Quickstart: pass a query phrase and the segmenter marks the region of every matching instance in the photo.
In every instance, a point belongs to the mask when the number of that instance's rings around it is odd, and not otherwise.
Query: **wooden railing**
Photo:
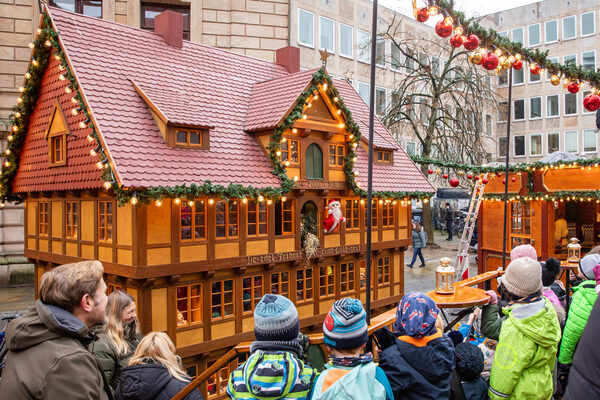
[[[249,353],[251,342],[243,342],[234,347],[188,384],[184,389],[170,400],[180,400],[197,388],[210,378],[215,373],[228,364],[241,354]],[[396,318],[396,307],[393,308],[371,319],[371,323],[368,328],[369,335],[381,328],[385,326],[391,326]],[[503,271],[491,271],[467,279],[456,283],[456,285],[465,286],[471,286],[486,282],[503,274]],[[309,343],[312,345],[318,345],[323,344],[323,333],[309,335]]]

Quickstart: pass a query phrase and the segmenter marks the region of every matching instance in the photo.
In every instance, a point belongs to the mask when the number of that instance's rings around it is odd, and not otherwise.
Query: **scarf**
[[[370,352],[357,357],[330,357],[328,363],[333,366],[350,367],[354,367],[358,365],[365,364],[373,361],[373,356]]]

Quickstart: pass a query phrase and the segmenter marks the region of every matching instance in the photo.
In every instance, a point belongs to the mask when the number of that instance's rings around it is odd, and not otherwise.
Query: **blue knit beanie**
[[[366,343],[368,339],[368,334],[366,320],[366,313],[360,301],[352,298],[344,298],[335,302],[327,315],[323,324],[324,344],[332,348],[340,350],[346,350],[355,349]]]
[[[394,323],[395,330],[402,335],[407,335],[416,338],[421,338],[436,333],[436,329],[435,324],[439,311],[434,301],[423,293],[419,292],[413,292],[405,295],[401,300],[397,308],[396,315],[396,320]]]
[[[287,298],[283,296],[274,294],[265,294],[255,308],[254,313],[254,319],[255,325],[254,332],[257,341],[288,341],[296,339],[299,334],[299,320],[297,311],[293,303]]]

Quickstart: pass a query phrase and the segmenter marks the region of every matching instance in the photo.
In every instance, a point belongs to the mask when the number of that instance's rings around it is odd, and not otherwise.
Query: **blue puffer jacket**
[[[396,338],[387,328],[382,328],[376,332],[377,339],[383,349],[380,358],[379,366],[384,370],[392,388],[395,400],[421,400],[425,399],[436,400],[448,400],[450,396],[450,388],[451,374],[454,367],[455,359],[454,347],[451,340],[439,331],[433,335],[418,339],[407,336],[400,336]]]

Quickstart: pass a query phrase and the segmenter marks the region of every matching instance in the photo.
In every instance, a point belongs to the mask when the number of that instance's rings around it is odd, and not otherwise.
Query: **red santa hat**
[[[332,203],[338,201],[334,199],[330,199],[328,202],[328,206],[329,205]]]

